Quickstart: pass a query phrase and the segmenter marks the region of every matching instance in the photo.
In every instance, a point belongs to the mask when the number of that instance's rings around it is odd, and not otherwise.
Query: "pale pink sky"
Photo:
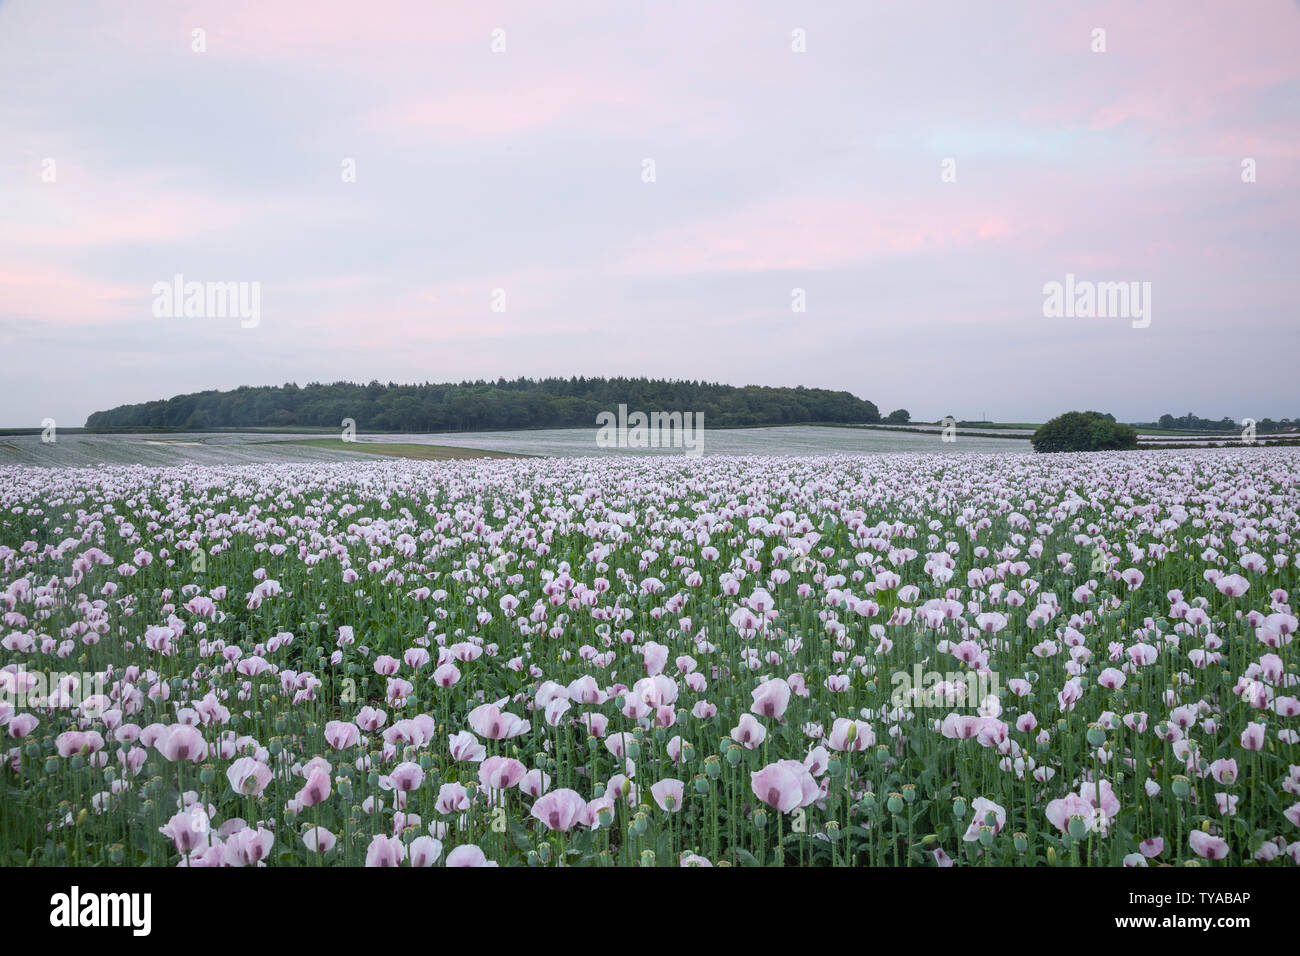
[[[1165,412],[1262,417],[1300,415],[1294,364],[1300,349],[1300,5],[1292,0],[1109,2],[745,2],[351,3],[248,0],[100,2],[0,1],[0,425],[80,424],[91,410],[205,389],[298,381],[447,381],[504,376],[633,375],[840,388],[923,419],[954,414],[1030,421],[1077,406],[1144,421]],[[1042,286],[1066,277],[1152,283],[1152,321],[1044,318]],[[154,318],[152,287],[179,272],[189,280],[260,282],[261,323],[244,329],[237,317]],[[791,312],[792,289],[806,289],[807,313]],[[941,162],[956,160],[957,182],[941,182]],[[1241,182],[1244,158],[1256,160],[1257,182]],[[342,182],[343,159],[356,160],[357,182]],[[491,311],[493,289],[506,290],[506,312]],[[1105,29],[1106,52],[1092,53],[1093,29]],[[642,182],[643,159],[656,161],[656,182]],[[806,31],[806,53],[791,50],[794,29]],[[205,30],[206,52],[193,52],[193,30]],[[506,51],[490,49],[499,27]]]

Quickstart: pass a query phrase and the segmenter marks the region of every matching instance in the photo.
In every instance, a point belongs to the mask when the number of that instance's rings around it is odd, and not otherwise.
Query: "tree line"
[[[1183,430],[1203,432],[1230,432],[1242,430],[1242,423],[1226,416],[1218,420],[1205,419],[1190,412],[1183,416],[1176,417],[1168,413],[1161,416],[1156,423],[1139,423],[1141,427],[1156,427],[1167,430]],[[1285,432],[1300,426],[1300,417],[1275,420],[1265,416],[1256,423],[1257,432]]]
[[[846,392],[798,387],[732,386],[706,382],[635,378],[573,377],[415,384],[334,382],[236,388],[229,391],[210,390],[93,412],[85,422],[88,429],[170,429],[193,430],[260,427],[340,427],[343,419],[352,419],[362,430],[420,432],[594,426],[597,414],[625,404],[629,411],[687,411],[703,414],[706,428],[825,422],[844,423],[877,423],[881,418],[877,405]]]

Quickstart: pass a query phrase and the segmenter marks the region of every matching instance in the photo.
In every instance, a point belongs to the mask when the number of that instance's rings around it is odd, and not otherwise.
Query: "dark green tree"
[[[1101,413],[1090,411],[1085,412],[1071,411],[1056,417],[1041,426],[1030,439],[1036,452],[1065,452],[1131,449],[1137,447],[1137,431],[1130,426],[1114,422]]]

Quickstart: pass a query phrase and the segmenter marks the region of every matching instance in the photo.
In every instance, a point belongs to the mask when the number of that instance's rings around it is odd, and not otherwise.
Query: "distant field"
[[[98,467],[106,465],[221,465],[342,460],[386,457],[425,460],[526,457],[684,456],[683,448],[602,448],[597,445],[595,428],[460,433],[412,434],[357,434],[355,443],[305,432],[177,432],[95,433],[60,429],[55,443],[44,443],[38,430],[0,436],[0,464],[45,467]],[[788,426],[738,429],[706,429],[703,435],[703,455],[849,455],[915,452],[924,454],[1029,453],[1028,442],[1005,440],[1011,435],[959,433],[955,442],[942,442],[938,431],[926,429],[903,431],[849,427]]]
[[[96,433],[60,429],[55,443],[44,443],[38,430],[0,435],[0,465],[98,468],[106,465],[205,466],[398,458],[426,461],[529,457],[684,456],[683,448],[602,448],[597,445],[595,428],[431,434],[357,434],[355,442],[343,442],[336,433],[331,436],[301,432],[188,432]],[[959,428],[954,442],[941,441],[941,430],[929,425],[868,427],[838,426],[793,426],[704,430],[702,448],[704,456],[758,455],[763,456],[897,454],[1032,454],[1027,432],[1008,429],[983,431]],[[1231,436],[1218,436],[1210,440],[1234,448],[1250,448]],[[1169,447],[1192,450],[1208,440],[1176,441]],[[1258,446],[1273,444],[1259,435]],[[1140,440],[1145,448],[1153,442],[1144,436]]]
[[[528,457],[521,454],[437,445],[413,443],[346,442],[336,439],[308,439],[285,442],[277,442],[273,444],[289,444],[329,450],[421,460],[457,460],[483,458],[509,458]]]

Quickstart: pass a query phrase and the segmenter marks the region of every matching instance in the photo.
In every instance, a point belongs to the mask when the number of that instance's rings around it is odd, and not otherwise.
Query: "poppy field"
[[[678,456],[0,469],[0,863],[21,866],[1293,866],[1300,863],[1300,677],[1294,644],[1300,555],[1300,452],[1251,449],[1040,456],[1005,454],[686,458]]]

